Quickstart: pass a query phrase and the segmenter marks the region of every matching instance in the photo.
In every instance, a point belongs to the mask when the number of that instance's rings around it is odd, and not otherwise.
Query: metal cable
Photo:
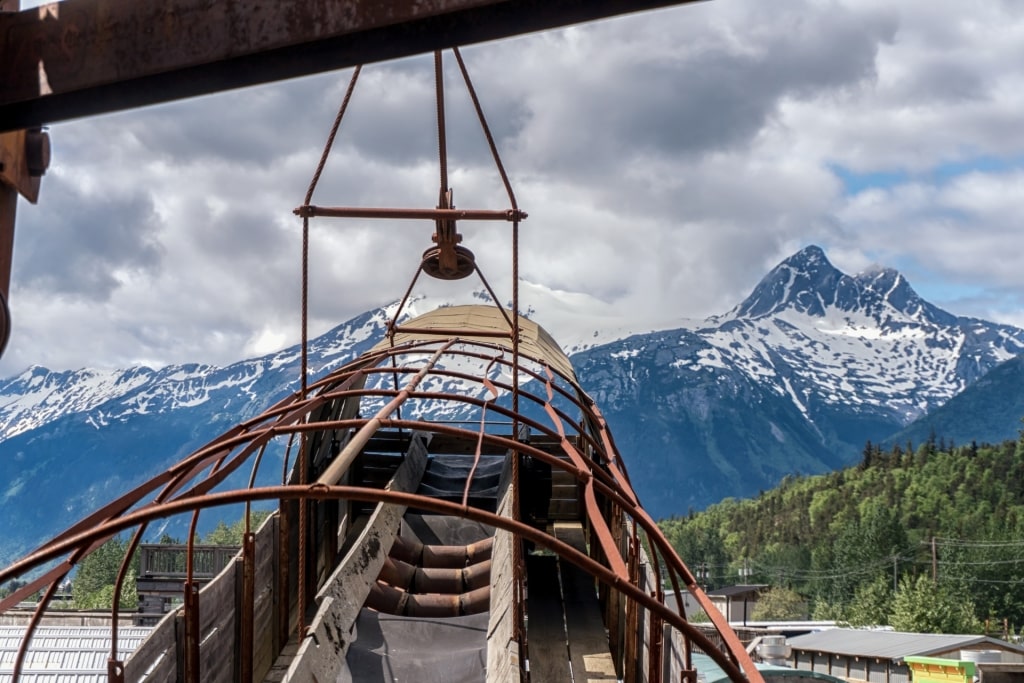
[[[489,146],[495,163],[504,185],[513,209],[518,211],[518,205],[507,174],[502,163],[492,134],[487,123],[479,100],[460,52],[456,46],[452,49],[462,73],[467,89],[476,111],[483,131]]]
[[[302,400],[307,399],[308,383],[308,302],[309,280],[309,219],[308,212],[303,212],[302,244],[301,305],[301,368],[300,388]],[[304,207],[308,207],[326,164],[342,120],[354,91],[362,66],[358,64],[354,70],[344,97],[330,131],[318,164],[305,195]],[[307,502],[299,501],[298,572],[297,590],[298,594],[298,617],[297,630],[300,638],[305,637],[305,597]],[[300,437],[299,458],[299,483],[305,485],[308,481],[308,472],[306,435],[304,431]]]

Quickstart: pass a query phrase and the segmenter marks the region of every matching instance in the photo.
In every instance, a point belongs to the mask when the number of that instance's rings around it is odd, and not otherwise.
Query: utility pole
[[[937,560],[936,539],[933,535],[931,541],[932,561],[932,565],[933,583],[937,585]]]
[[[894,594],[898,589],[897,581],[898,573],[898,555],[893,555],[893,586]]]

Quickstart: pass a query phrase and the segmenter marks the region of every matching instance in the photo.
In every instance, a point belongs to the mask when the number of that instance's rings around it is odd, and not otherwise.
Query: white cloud
[[[1023,278],[1012,254],[1024,201],[1024,6],[1012,1],[968,5],[950,0],[801,0],[780,6],[749,0],[724,0],[652,12],[467,48],[464,53],[527,220],[522,227],[521,274],[541,292],[575,292],[573,315],[551,303],[549,328],[565,330],[592,319],[639,329],[655,320],[705,316],[732,308],[780,259],[811,242],[822,245],[839,268],[854,272],[875,261],[904,269],[921,294],[956,313],[1024,323]],[[44,180],[40,206],[20,205],[12,299],[14,331],[0,374],[11,375],[30,363],[67,367],[196,361],[226,363],[298,340],[300,223],[290,211],[301,202],[350,74],[345,71],[52,126],[55,165]],[[433,206],[438,191],[431,59],[424,57],[366,67],[314,201],[321,205]],[[316,219],[311,236],[311,330],[315,335],[353,315],[401,296],[430,237],[431,225]],[[454,66],[448,61],[450,177],[458,207],[505,208],[508,203]],[[463,224],[460,229],[494,287],[509,291],[508,225]],[[840,170],[863,180],[866,187],[844,187]]]

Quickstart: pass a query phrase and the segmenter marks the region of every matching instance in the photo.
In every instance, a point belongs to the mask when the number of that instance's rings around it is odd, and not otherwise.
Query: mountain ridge
[[[624,337],[584,349],[576,340],[572,357],[582,384],[607,417],[642,500],[656,518],[703,506],[727,496],[747,496],[795,471],[812,475],[854,462],[865,440],[879,442],[948,401],[999,364],[1024,351],[1024,329],[949,314],[920,298],[900,272],[879,266],[850,277],[834,267],[819,247],[809,246],[786,259],[768,273],[742,302],[723,315],[679,323],[680,327]],[[221,367],[197,364],[109,371],[48,371],[38,366],[0,382],[0,474],[10,482],[0,493],[0,512],[33,502],[33,486],[65,487],[69,478],[81,478],[72,502],[59,504],[66,516],[83,514],[99,503],[112,486],[89,480],[112,466],[125,487],[147,467],[159,469],[298,388],[299,346]],[[309,366],[314,377],[354,357],[382,337],[395,305],[359,315],[309,342]],[[8,524],[38,530],[39,520],[11,512]],[[147,453],[146,463],[124,463],[124,453]],[[43,472],[54,471],[45,482],[33,482],[26,472]],[[411,315],[438,302],[421,301],[409,306]],[[75,444],[74,466],[67,465],[69,443]]]

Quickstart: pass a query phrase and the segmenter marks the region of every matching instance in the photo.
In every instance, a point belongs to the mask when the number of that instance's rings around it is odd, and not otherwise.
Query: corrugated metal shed
[[[707,592],[708,597],[734,597],[749,594],[757,595],[764,589],[768,588],[768,584],[750,584],[748,585],[735,585]]]
[[[982,645],[1024,654],[1024,648],[985,636],[969,635],[927,634],[849,629],[831,629],[790,638],[787,642],[796,650],[841,654],[851,656],[891,659],[900,659],[906,656],[925,656]]]
[[[39,626],[36,631],[27,651],[19,683],[105,683],[107,679],[107,662],[110,651],[111,636],[109,627],[57,627]],[[19,626],[0,626],[0,683],[10,683],[17,654],[25,629]],[[125,658],[140,645],[152,629],[145,627],[118,627],[118,649],[120,657]]]

